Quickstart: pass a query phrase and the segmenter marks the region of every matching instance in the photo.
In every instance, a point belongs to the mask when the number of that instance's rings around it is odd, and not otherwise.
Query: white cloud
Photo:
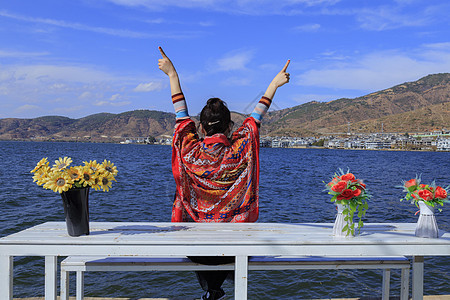
[[[79,97],[78,95],[78,99],[91,99],[93,96],[91,92],[87,91],[83,92]]]
[[[124,106],[131,104],[131,101],[126,101],[116,102],[108,100],[98,100],[100,101],[95,101],[94,104],[96,106],[113,106],[117,107]]]
[[[39,65],[0,65],[0,94],[2,94],[2,105],[9,108],[8,114],[12,117],[11,112],[15,116],[26,117],[59,112],[72,113],[86,114],[86,109],[77,109],[80,105],[86,108],[96,106],[123,107],[131,104],[128,96],[143,78],[140,74],[124,75],[105,70],[98,66],[80,65],[61,65],[41,64]],[[37,105],[42,110],[32,109],[25,105]]]
[[[124,29],[113,28],[94,26],[74,22],[70,22],[63,20],[31,17],[23,15],[11,13],[4,10],[0,10],[0,16],[20,21],[55,26],[55,27],[68,28],[76,30],[85,31],[102,34],[126,38],[145,39],[163,38],[182,39],[197,37],[202,34],[201,32],[195,31],[171,32],[160,32],[152,33],[135,31]]]
[[[355,57],[342,62],[328,64],[318,68],[310,70],[300,75],[297,84],[305,86],[311,86],[336,89],[348,89],[364,91],[373,91],[387,88],[408,81],[413,81],[429,74],[448,72],[450,69],[450,43],[423,45],[425,46],[405,52],[396,50],[380,52],[376,52]]]
[[[317,32],[321,27],[321,25],[316,23],[312,24],[306,24],[294,27],[294,31],[303,32]]]
[[[121,97],[121,95],[119,94],[115,94],[111,96],[109,100],[111,101],[115,101]]]
[[[242,70],[246,69],[246,64],[248,64],[253,57],[253,51],[233,51],[235,52],[229,54],[222,58],[217,61],[218,69],[219,71],[223,71]]]
[[[136,92],[145,92],[158,91],[162,89],[163,89],[164,86],[162,82],[151,82],[147,83],[141,83],[136,87],[135,87],[133,91]]]
[[[60,65],[38,64],[36,65],[20,65],[4,66],[0,71],[0,76],[4,81],[5,76],[12,80],[26,84],[41,84],[47,82],[52,82],[52,84],[68,81],[82,83],[87,83],[109,81],[116,79],[117,78],[108,72],[100,71],[98,67],[85,66],[79,65]]]
[[[25,113],[38,111],[42,110],[40,109],[42,108],[36,105],[29,104],[25,104],[15,109],[15,112],[18,113]]]
[[[381,7],[364,9],[359,11],[356,17],[360,25],[364,29],[378,31],[386,30],[404,27],[413,27],[422,26],[426,24],[430,21],[429,18],[419,13],[414,14],[402,12],[395,8],[390,6],[383,6]]]
[[[326,6],[333,5],[341,1],[339,0],[280,0],[276,1],[270,0],[234,0],[230,1],[226,0],[186,0],[182,1],[176,0],[167,0],[163,1],[157,0],[105,0],[115,4],[130,7],[144,7],[150,10],[159,11],[172,7],[196,9],[200,9],[238,14],[261,15],[265,15],[280,14],[285,15],[294,12],[298,12],[299,6],[302,8],[306,8],[318,6]]]
[[[14,58],[22,58],[31,57],[46,56],[50,54],[49,52],[28,52],[16,51],[4,50],[0,50],[0,57],[7,58],[9,57]]]

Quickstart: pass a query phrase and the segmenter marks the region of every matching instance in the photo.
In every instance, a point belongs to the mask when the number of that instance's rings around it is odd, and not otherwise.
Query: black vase
[[[89,186],[84,188],[75,188],[71,189],[66,192],[62,192],[61,195],[63,201],[64,211],[67,229],[69,235],[74,237],[84,235],[89,235],[89,211],[88,206],[89,190]]]

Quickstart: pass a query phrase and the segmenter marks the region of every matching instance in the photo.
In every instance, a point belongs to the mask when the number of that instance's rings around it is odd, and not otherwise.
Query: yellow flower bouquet
[[[105,160],[101,163],[97,163],[96,160],[87,162],[88,161],[83,161],[84,165],[76,166],[70,166],[73,160],[69,157],[60,158],[60,157],[51,168],[47,159],[48,158],[42,158],[31,172],[33,174],[33,181],[45,189],[49,189],[55,192],[62,193],[74,188],[92,187],[96,190],[109,191],[112,185],[112,181],[116,181],[115,177],[118,172],[117,167],[109,161]]]

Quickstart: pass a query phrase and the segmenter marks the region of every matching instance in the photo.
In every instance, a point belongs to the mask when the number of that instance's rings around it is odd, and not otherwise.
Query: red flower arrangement
[[[354,213],[358,211],[357,215],[359,219],[357,228],[359,232],[363,224],[362,218],[366,215],[365,214],[368,208],[367,200],[370,200],[370,195],[367,190],[365,184],[353,174],[348,171],[345,174],[341,168],[339,172],[335,174],[330,182],[326,184],[326,190],[328,194],[332,195],[331,202],[335,202],[344,205],[344,209],[343,214],[347,216],[343,219],[348,222],[349,226],[344,227],[343,231],[347,230],[348,234],[354,234],[354,225],[353,221]]]
[[[424,201],[428,205],[435,207],[437,205],[443,206],[444,202],[448,202],[448,197],[450,186],[443,188],[440,186],[436,186],[434,181],[429,185],[425,184],[421,184],[421,177],[417,177],[403,182],[402,186],[405,192],[407,193],[405,197],[399,200],[401,201],[405,200],[415,204],[418,208],[418,201]],[[439,207],[438,209],[440,212],[441,210]]]

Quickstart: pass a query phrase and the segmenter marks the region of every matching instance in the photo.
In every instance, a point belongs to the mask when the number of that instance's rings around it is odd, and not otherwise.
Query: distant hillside
[[[0,139],[7,140],[20,140],[24,139],[47,140],[66,140],[95,141],[112,142],[121,141],[128,137],[141,137],[156,136],[166,134],[172,134],[175,117],[174,114],[157,111],[141,110],[137,110],[117,114],[103,113],[91,115],[80,119],[73,119],[62,117],[49,116],[32,119],[0,119]]]
[[[403,83],[394,87],[354,99],[343,98],[328,102],[311,102],[287,109],[274,112],[269,114],[268,125],[263,133],[274,135],[284,135],[293,136],[347,131],[349,123],[351,130],[357,132],[373,132],[380,131],[380,126],[373,125],[383,123],[384,131],[396,131],[407,132],[432,130],[436,128],[450,127],[448,103],[450,102],[450,73],[444,73],[427,76],[414,82]],[[418,109],[418,113],[412,113]]]
[[[384,132],[409,132],[428,131],[445,128],[450,129],[450,73],[441,73],[427,76],[416,81],[404,83],[375,93],[353,99],[343,98],[328,102],[318,102],[314,101],[293,107],[268,113],[265,117],[262,127],[262,135],[304,136],[331,133],[347,132],[349,128],[353,132],[380,132],[383,128]],[[0,140],[56,140],[79,141],[114,142],[122,141],[127,137],[141,137],[167,135],[172,135],[175,118],[173,113],[145,110],[136,110],[119,114],[103,113],[92,115],[78,119],[56,116],[48,116],[31,119],[16,119],[10,118],[0,119]],[[232,118],[237,125],[241,124],[246,115],[232,112]]]

